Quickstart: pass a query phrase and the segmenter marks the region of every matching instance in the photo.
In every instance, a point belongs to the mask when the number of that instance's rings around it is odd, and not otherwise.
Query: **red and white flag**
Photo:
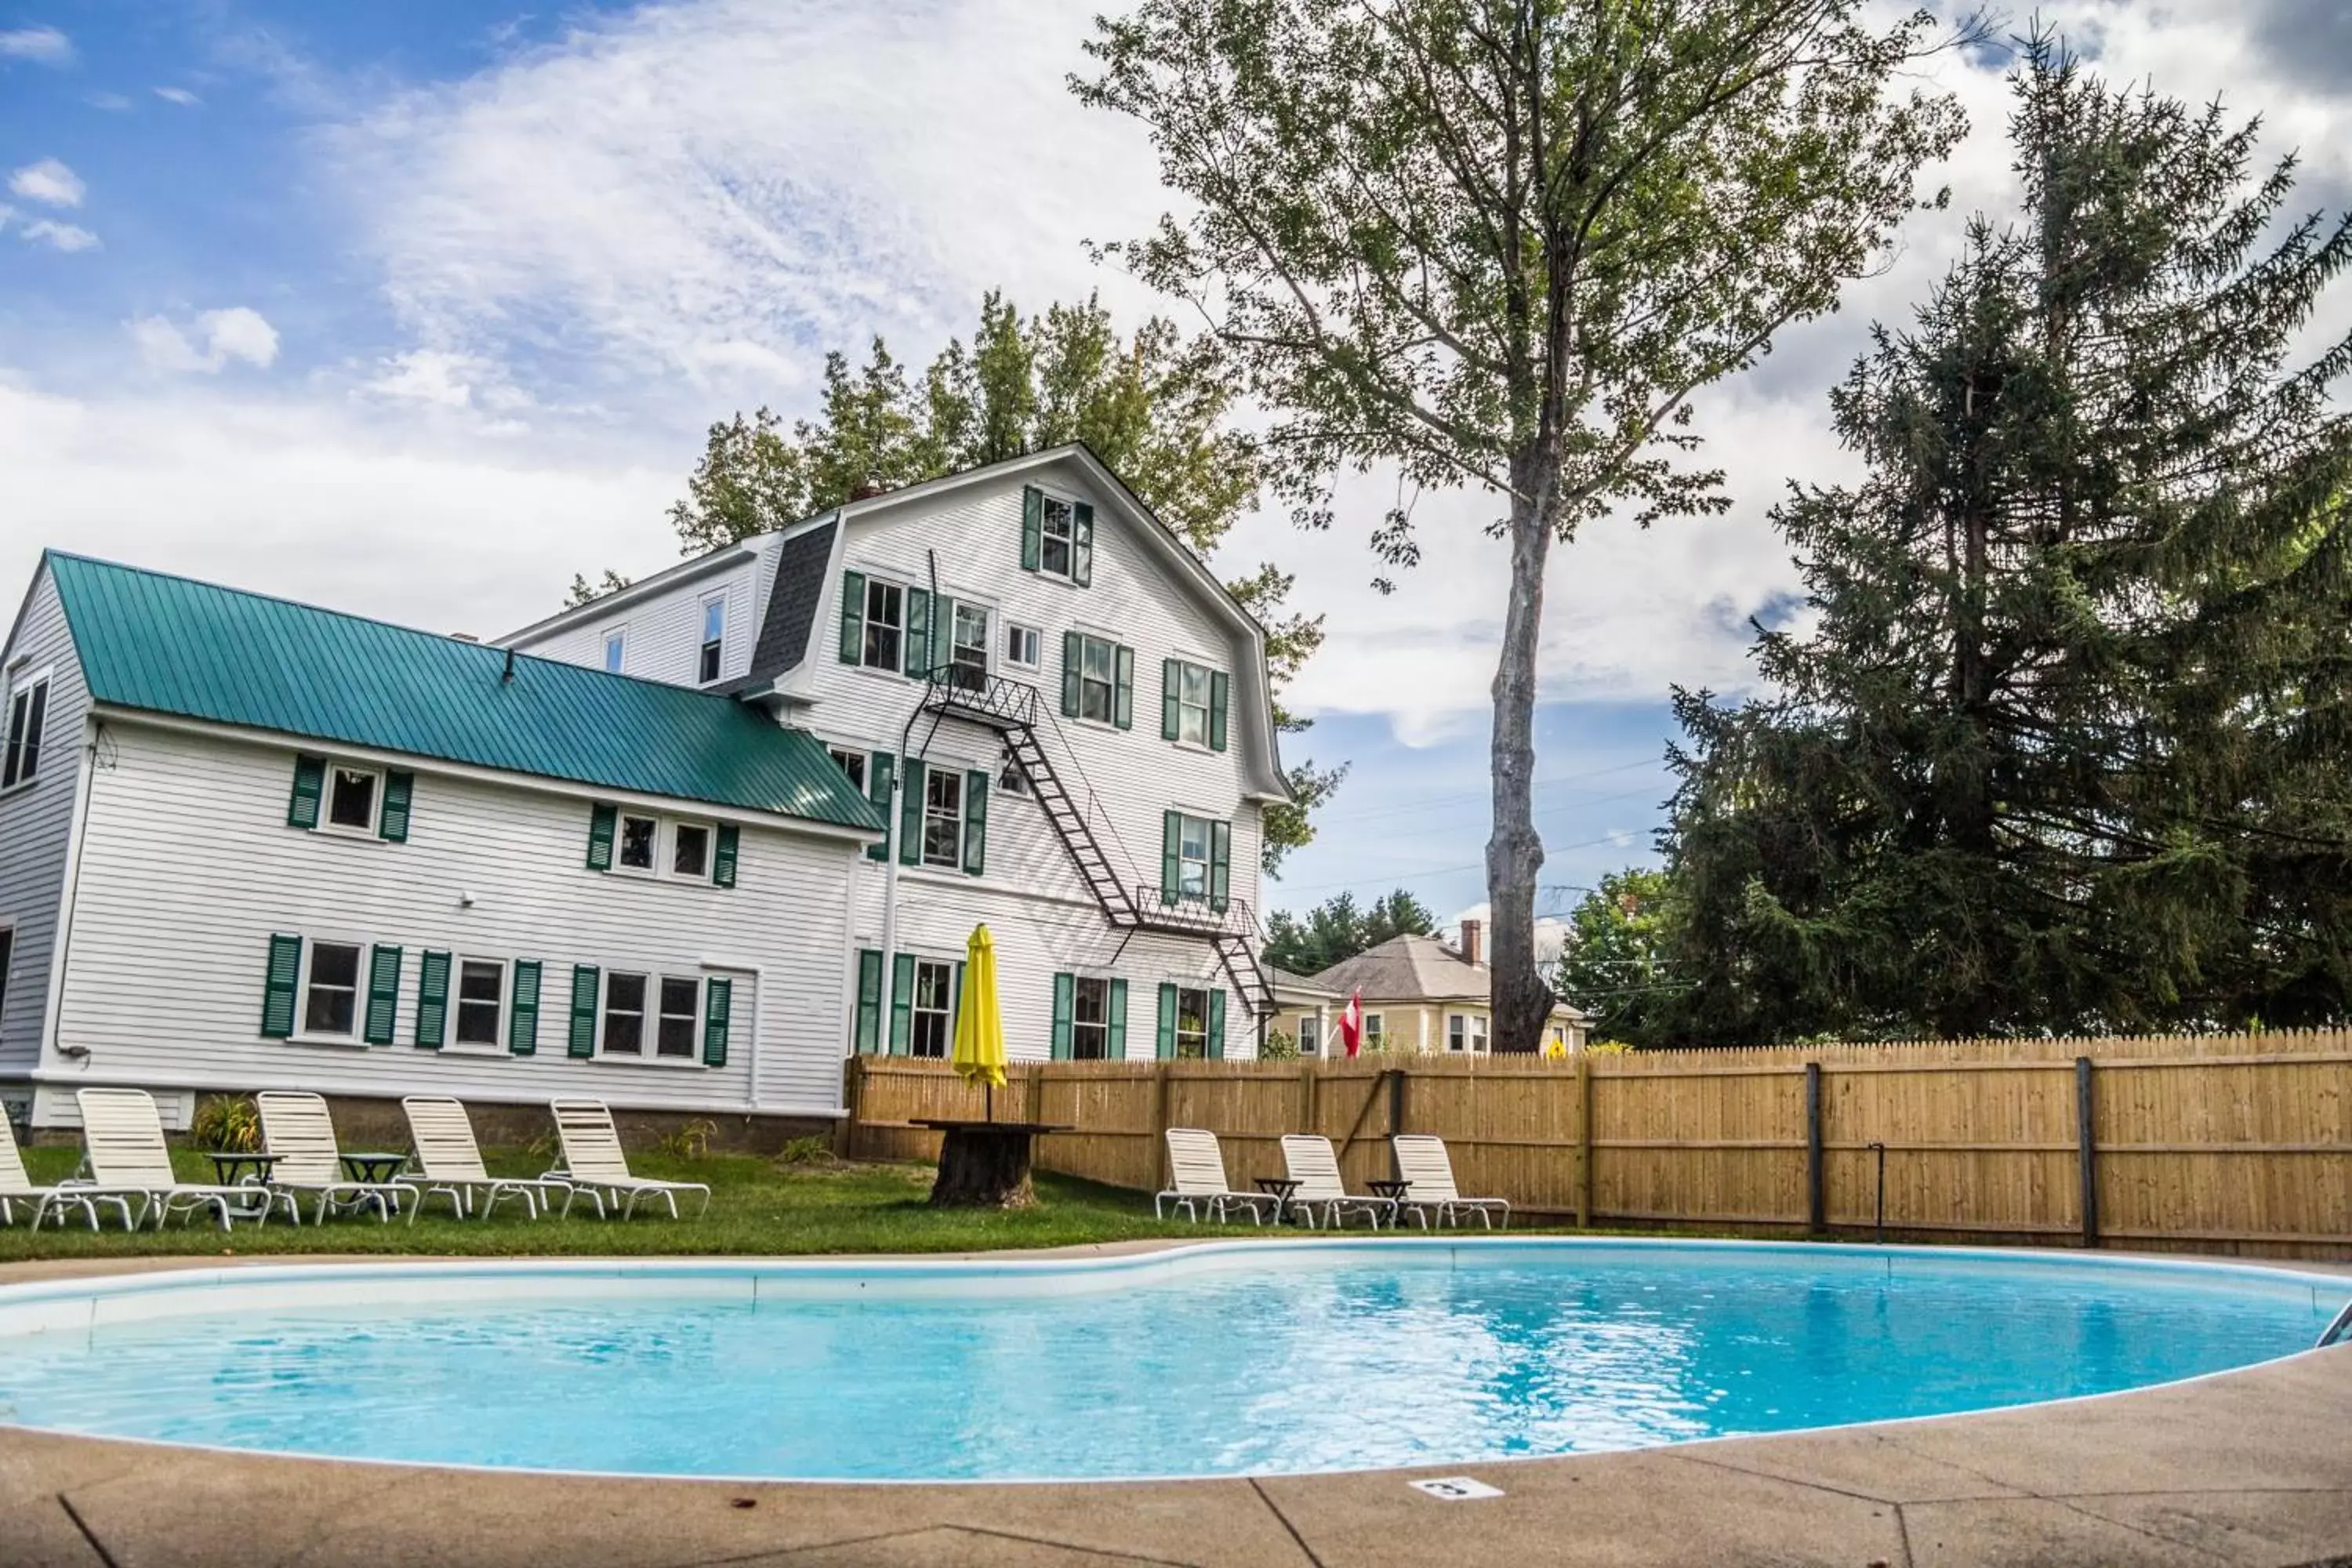
[[[1339,1028],[1346,1058],[1352,1058],[1357,1057],[1360,1047],[1363,1025],[1363,1016],[1360,990],[1351,995],[1348,1005],[1339,1017]]]

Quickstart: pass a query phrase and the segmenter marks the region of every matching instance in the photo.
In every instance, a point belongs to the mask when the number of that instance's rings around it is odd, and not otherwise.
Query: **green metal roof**
[[[103,703],[641,794],[772,813],[861,829],[880,830],[880,816],[814,739],[731,699],[516,653],[506,650],[241,591],[51,551],[46,553],[94,700]]]

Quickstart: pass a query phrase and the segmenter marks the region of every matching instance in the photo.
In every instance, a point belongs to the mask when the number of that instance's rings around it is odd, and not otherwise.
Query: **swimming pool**
[[[1689,1242],[1435,1239],[1221,1243],[1114,1259],[704,1263],[525,1262],[247,1268],[55,1283],[0,1289],[0,1422],[79,1433],[346,1458],[645,1474],[824,1479],[1002,1479],[1264,1474],[1539,1457],[1972,1410],[2127,1389],[2252,1363],[2310,1348],[2352,1281],[2260,1268],[1954,1249]]]

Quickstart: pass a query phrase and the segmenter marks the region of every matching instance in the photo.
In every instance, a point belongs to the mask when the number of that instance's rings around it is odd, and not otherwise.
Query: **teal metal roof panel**
[[[229,588],[51,551],[47,554],[94,701],[635,793],[772,813],[854,828],[880,830],[880,816],[814,739],[731,699],[525,655],[501,649]]]

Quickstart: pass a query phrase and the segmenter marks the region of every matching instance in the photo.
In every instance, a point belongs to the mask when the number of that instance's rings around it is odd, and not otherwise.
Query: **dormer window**
[[[702,639],[698,654],[698,679],[700,684],[709,684],[719,678],[725,624],[725,599],[721,596],[706,600],[702,606]]]
[[[1023,568],[1084,586],[1090,584],[1094,531],[1092,505],[1030,488],[1024,490]]]
[[[604,668],[610,673],[621,673],[624,666],[626,640],[625,628],[614,628],[606,633],[604,639]]]

